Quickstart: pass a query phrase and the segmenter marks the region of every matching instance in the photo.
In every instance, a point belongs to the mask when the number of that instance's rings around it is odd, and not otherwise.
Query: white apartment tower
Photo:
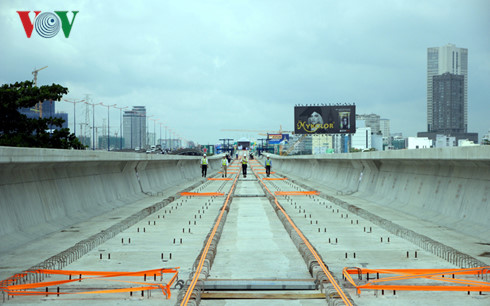
[[[132,110],[128,111],[124,111],[123,118],[123,129],[124,141],[125,143],[124,148],[129,149],[141,148],[146,148],[147,144],[146,125],[146,110],[145,106],[133,106]]]
[[[428,48],[427,51],[427,131],[432,133],[434,125],[433,122],[434,118],[433,107],[433,82],[434,76],[439,76],[445,73],[449,73],[455,75],[460,75],[464,76],[464,105],[463,109],[464,115],[464,132],[467,133],[468,111],[468,101],[467,97],[468,81],[468,49],[464,48],[459,48],[452,44],[445,45],[447,46]]]

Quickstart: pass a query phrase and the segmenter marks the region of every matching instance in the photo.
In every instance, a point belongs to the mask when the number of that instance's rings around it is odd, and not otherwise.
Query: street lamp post
[[[133,111],[131,111],[131,149],[133,149],[133,121],[135,112]]]
[[[146,141],[145,146],[149,147],[148,146],[150,145],[149,138],[149,131],[148,120],[152,120],[153,119],[149,119],[155,115],[150,115],[152,116],[145,116],[145,127],[146,137]]]
[[[151,119],[151,118],[149,119],[153,121],[153,129],[154,139],[153,143],[156,147],[157,142],[156,141],[156,136],[155,125],[158,120],[159,122],[159,119]]]
[[[159,136],[160,142],[160,148],[163,152],[162,145],[162,135],[161,134],[162,122],[159,122],[160,128],[160,138]]]
[[[76,101],[76,100],[71,101],[69,100],[64,99],[65,102],[68,102],[73,104],[74,108],[74,119],[73,117],[74,124],[73,122],[74,130],[74,134],[76,137],[76,109],[75,107],[77,103],[85,102],[85,100]]]
[[[101,102],[99,104],[103,106],[108,108],[107,117],[108,115],[108,121],[107,134],[107,138],[108,142],[107,147],[108,151],[110,151],[110,123],[109,108],[115,106],[116,106],[116,104],[110,105],[106,105]]]
[[[92,140],[92,150],[95,150],[95,123],[94,125],[95,119],[95,103],[84,102],[85,104],[90,105],[92,106],[93,110],[93,114],[92,129],[93,133]]]
[[[171,137],[172,131],[170,127],[169,130],[169,135],[170,141],[169,139],[170,145],[170,152],[172,149],[172,135]]]
[[[139,147],[140,151],[142,148],[142,144],[141,146],[142,142],[142,118],[146,115],[139,114],[139,119],[140,123],[139,134],[140,137],[139,138],[140,142],[139,140]]]
[[[123,138],[122,123],[123,123],[122,110],[128,108],[127,106],[123,107],[117,107],[115,103],[114,107],[120,110],[120,150],[122,150],[122,136]],[[132,125],[132,120],[131,123]],[[130,132],[132,133],[132,131]],[[132,138],[132,134],[131,135]]]
[[[168,144],[167,131],[168,127],[169,126],[165,125],[165,138],[166,148],[168,148]]]

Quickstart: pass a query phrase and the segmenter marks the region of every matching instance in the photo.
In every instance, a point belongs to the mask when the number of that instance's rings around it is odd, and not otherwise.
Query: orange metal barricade
[[[490,266],[485,267],[480,267],[464,269],[375,269],[351,268],[343,268],[343,275],[348,282],[355,286],[359,295],[363,289],[380,290],[431,291],[468,291],[490,292],[490,282],[470,280],[468,279],[455,278],[456,275],[474,275],[481,276],[490,274]],[[374,279],[369,281],[365,284],[361,285],[356,284],[350,274],[363,274],[365,273],[388,274],[396,276]],[[439,283],[435,285],[397,284],[393,284],[393,282],[409,280],[415,279],[422,279],[437,282]],[[450,275],[453,277],[444,277],[444,275]],[[384,284],[389,281],[391,284]]]
[[[161,289],[164,295],[170,300],[171,295],[170,288],[173,283],[178,277],[178,270],[180,267],[170,268],[157,269],[133,272],[88,271],[58,270],[41,269],[30,271],[14,276],[10,279],[15,279],[26,274],[31,273],[54,275],[70,275],[70,279],[64,280],[31,283],[27,284],[11,284],[9,285],[7,281],[0,283],[0,289],[4,290],[9,296],[20,295],[47,295],[86,294],[98,294],[126,292],[145,291],[157,289]],[[97,280],[116,282],[127,284],[138,285],[138,287],[105,289],[88,291],[47,291],[49,287],[82,281]],[[121,280],[116,280],[111,278],[118,277],[145,277],[158,276],[162,279],[164,274],[173,274],[167,284]],[[40,288],[47,289],[42,291],[34,290]],[[75,278],[71,278],[73,274]]]
[[[180,192],[181,196],[223,196],[224,194],[225,193],[213,192],[204,193],[190,192]]]
[[[317,191],[275,191],[274,194],[277,195],[318,195],[321,194]]]

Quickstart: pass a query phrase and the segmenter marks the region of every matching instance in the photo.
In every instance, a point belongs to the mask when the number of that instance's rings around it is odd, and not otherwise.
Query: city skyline
[[[468,49],[468,131],[478,132],[480,139],[490,128],[486,114],[490,90],[487,85],[490,73],[490,42],[484,30],[490,28],[490,3],[482,0],[471,0],[463,3],[456,1],[435,1],[427,2],[399,1],[395,3],[375,1],[312,1],[306,5],[302,2],[203,2],[196,1],[168,2],[90,1],[44,1],[4,2],[0,3],[0,43],[5,47],[0,50],[0,84],[31,80],[34,68],[49,66],[38,74],[38,85],[57,83],[70,89],[65,99],[84,100],[88,94],[91,102],[130,108],[143,104],[148,114],[185,139],[202,144],[216,144],[222,138],[262,137],[245,130],[293,131],[294,104],[355,103],[359,114],[375,113],[390,120],[391,133],[402,132],[405,137],[427,129],[427,48],[450,43]],[[79,10],[68,39],[61,34],[46,40],[35,33],[28,39],[16,10],[33,10],[61,10]],[[120,131],[120,109],[95,106],[96,126],[102,126],[103,118],[109,119],[111,136]],[[72,125],[74,104],[59,102],[56,109],[68,113],[70,129]],[[85,119],[81,102],[76,106],[77,124]],[[222,129],[239,129],[245,132],[223,132]]]

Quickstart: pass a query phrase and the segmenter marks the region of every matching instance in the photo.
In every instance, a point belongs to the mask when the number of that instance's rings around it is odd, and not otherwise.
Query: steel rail
[[[317,261],[320,267],[327,277],[345,304],[351,306],[353,305],[333,276],[330,272],[326,267],[318,253],[317,253],[313,247],[302,233],[296,226],[284,209],[279,203],[274,193],[269,190],[269,189],[260,177],[256,174],[254,170],[252,170],[264,187],[274,199],[274,202],[293,228],[303,241],[314,257]]]
[[[180,305],[184,306],[188,303],[191,297],[193,291],[197,283],[209,250],[211,244],[219,225],[227,206],[231,195],[238,179],[239,175],[237,175],[231,187],[227,197],[219,215],[216,221],[210,236],[209,236],[204,249],[202,253],[198,266],[195,272],[192,280],[188,288]]]

